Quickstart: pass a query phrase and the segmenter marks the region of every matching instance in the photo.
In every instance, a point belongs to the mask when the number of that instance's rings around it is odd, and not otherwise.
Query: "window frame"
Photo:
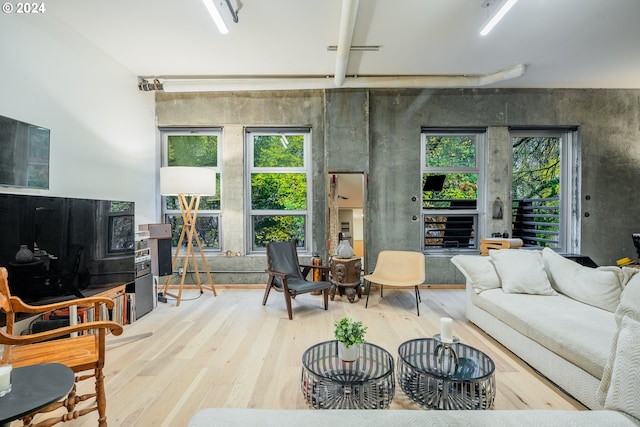
[[[279,127],[275,128],[245,128],[245,148],[246,156],[245,183],[244,187],[246,212],[245,217],[245,254],[266,254],[266,247],[255,247],[254,216],[304,216],[304,231],[305,237],[303,246],[296,246],[299,253],[310,253],[312,246],[312,223],[313,213],[312,204],[313,200],[312,183],[311,141],[312,137],[311,128],[302,127]],[[252,209],[252,175],[256,173],[293,173],[306,175],[306,209],[300,210]],[[304,138],[303,149],[303,165],[299,167],[254,167],[254,137],[259,136],[292,136],[301,134]]]
[[[420,160],[421,164],[420,177],[420,188],[423,189],[422,184],[425,174],[477,173],[477,190],[476,207],[472,209],[425,209],[424,204],[424,199],[420,200],[422,204],[421,210],[422,238],[422,252],[432,254],[446,254],[470,252],[477,252],[479,248],[479,236],[483,236],[486,228],[485,219],[486,197],[487,134],[487,128],[466,128],[462,127],[450,128],[436,128],[422,127],[420,137]],[[475,140],[475,167],[426,167],[426,139],[430,136],[473,136]],[[474,220],[474,230],[473,243],[466,247],[445,247],[443,242],[443,247],[426,247],[427,231],[424,226],[427,216],[445,216],[449,217],[472,216]]]
[[[560,137],[560,217],[559,246],[551,249],[563,253],[579,253],[580,219],[579,215],[580,209],[579,203],[580,155],[578,140],[578,127],[546,127],[542,128],[530,127],[509,127],[509,139],[512,147],[514,137]],[[511,160],[509,164],[509,175],[510,181],[509,190],[512,201],[513,197],[512,181],[513,177],[513,151],[511,151]]]
[[[160,128],[162,147],[161,166],[164,167],[168,166],[168,149],[170,136],[206,136],[208,135],[217,136],[217,166],[208,168],[213,169],[216,174],[216,185],[219,189],[220,203],[219,209],[206,209],[198,208],[197,221],[202,218],[209,217],[217,218],[219,247],[215,248],[202,246],[203,251],[209,253],[221,253],[223,250],[223,236],[222,221],[223,199],[222,194],[224,190],[223,179],[222,164],[223,129],[220,127],[207,127],[205,128]],[[170,224],[169,216],[175,216],[182,218],[182,214],[180,209],[168,209],[166,200],[167,196],[160,195],[161,203],[161,215],[165,222]],[[183,255],[187,252],[184,244],[180,250]],[[172,251],[174,254],[177,247],[173,245],[173,237],[172,239]],[[172,236],[175,234],[172,228]]]

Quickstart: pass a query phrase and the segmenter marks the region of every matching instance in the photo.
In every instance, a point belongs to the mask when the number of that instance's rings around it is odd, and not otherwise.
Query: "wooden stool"
[[[331,274],[330,281],[332,285],[329,294],[332,301],[333,301],[337,290],[340,295],[346,294],[350,303],[355,302],[355,297],[362,298],[361,282],[360,278],[362,265],[360,257],[354,257],[346,259],[334,257],[330,261]]]

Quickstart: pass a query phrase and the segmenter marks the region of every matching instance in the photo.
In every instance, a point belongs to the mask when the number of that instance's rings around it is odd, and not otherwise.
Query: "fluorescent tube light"
[[[519,0],[506,0],[492,17],[485,24],[480,31],[480,35],[485,36],[489,33],[508,12],[515,4]]]
[[[202,0],[209,13],[217,26],[219,30],[222,34],[227,34],[229,30],[219,10],[214,3],[214,0]]]

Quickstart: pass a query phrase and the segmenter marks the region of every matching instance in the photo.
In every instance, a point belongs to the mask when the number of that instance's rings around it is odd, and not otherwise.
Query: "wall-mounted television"
[[[42,189],[49,189],[50,130],[43,127],[34,125],[0,115],[0,185],[16,187],[24,187]]]

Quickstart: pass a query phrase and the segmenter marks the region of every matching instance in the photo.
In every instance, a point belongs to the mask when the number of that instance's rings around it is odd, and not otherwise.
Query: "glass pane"
[[[305,248],[305,216],[279,216],[257,215],[252,217],[253,227],[253,248],[265,248],[267,243],[278,241],[296,241],[296,246],[300,248]]]
[[[169,210],[180,210],[180,206],[178,196],[166,196],[165,199],[166,209]]]
[[[253,137],[254,163],[254,167],[304,167],[304,135],[275,135],[267,136],[263,135]]]
[[[49,131],[42,128],[30,127],[29,132],[30,137],[29,142],[29,160],[27,166],[27,186],[37,188],[49,188],[49,160],[50,156]]]
[[[438,174],[428,173],[423,175],[423,209],[475,209],[478,190],[477,185],[478,177],[478,173],[458,173]]]
[[[219,217],[216,215],[199,215],[196,219],[196,231],[202,245],[203,249],[220,249],[219,234]],[[176,248],[182,231],[183,223],[183,219],[181,215],[167,215],[167,221],[171,224],[172,232],[172,247]],[[186,235],[182,243],[182,248],[186,248],[188,243]],[[196,244],[194,240],[194,247],[197,252],[198,250]]]
[[[513,199],[558,197],[560,193],[560,137],[513,137]]]
[[[537,246],[560,247],[560,223],[561,213],[560,208],[561,138],[556,136],[525,136],[513,137],[513,164],[512,168],[513,214],[513,222],[512,235],[523,239],[525,246]]]
[[[305,210],[307,207],[307,177],[305,173],[256,173],[251,175],[251,197],[252,209],[271,210]]]
[[[424,215],[424,238],[425,248],[476,248],[475,233],[476,215],[463,215],[450,214],[446,215]]]
[[[117,201],[112,201],[110,204],[110,212],[123,212],[132,211],[134,206],[133,202]]]
[[[476,167],[476,157],[475,136],[471,135],[465,136],[435,135],[425,136],[425,165],[427,168],[438,167]]]
[[[168,138],[168,166],[191,166],[214,167],[218,165],[218,135],[170,135]]]
[[[121,216],[114,216],[109,218],[109,252],[114,253],[132,251],[134,247],[134,233],[132,233],[134,226],[134,217],[131,215],[125,215]]]

